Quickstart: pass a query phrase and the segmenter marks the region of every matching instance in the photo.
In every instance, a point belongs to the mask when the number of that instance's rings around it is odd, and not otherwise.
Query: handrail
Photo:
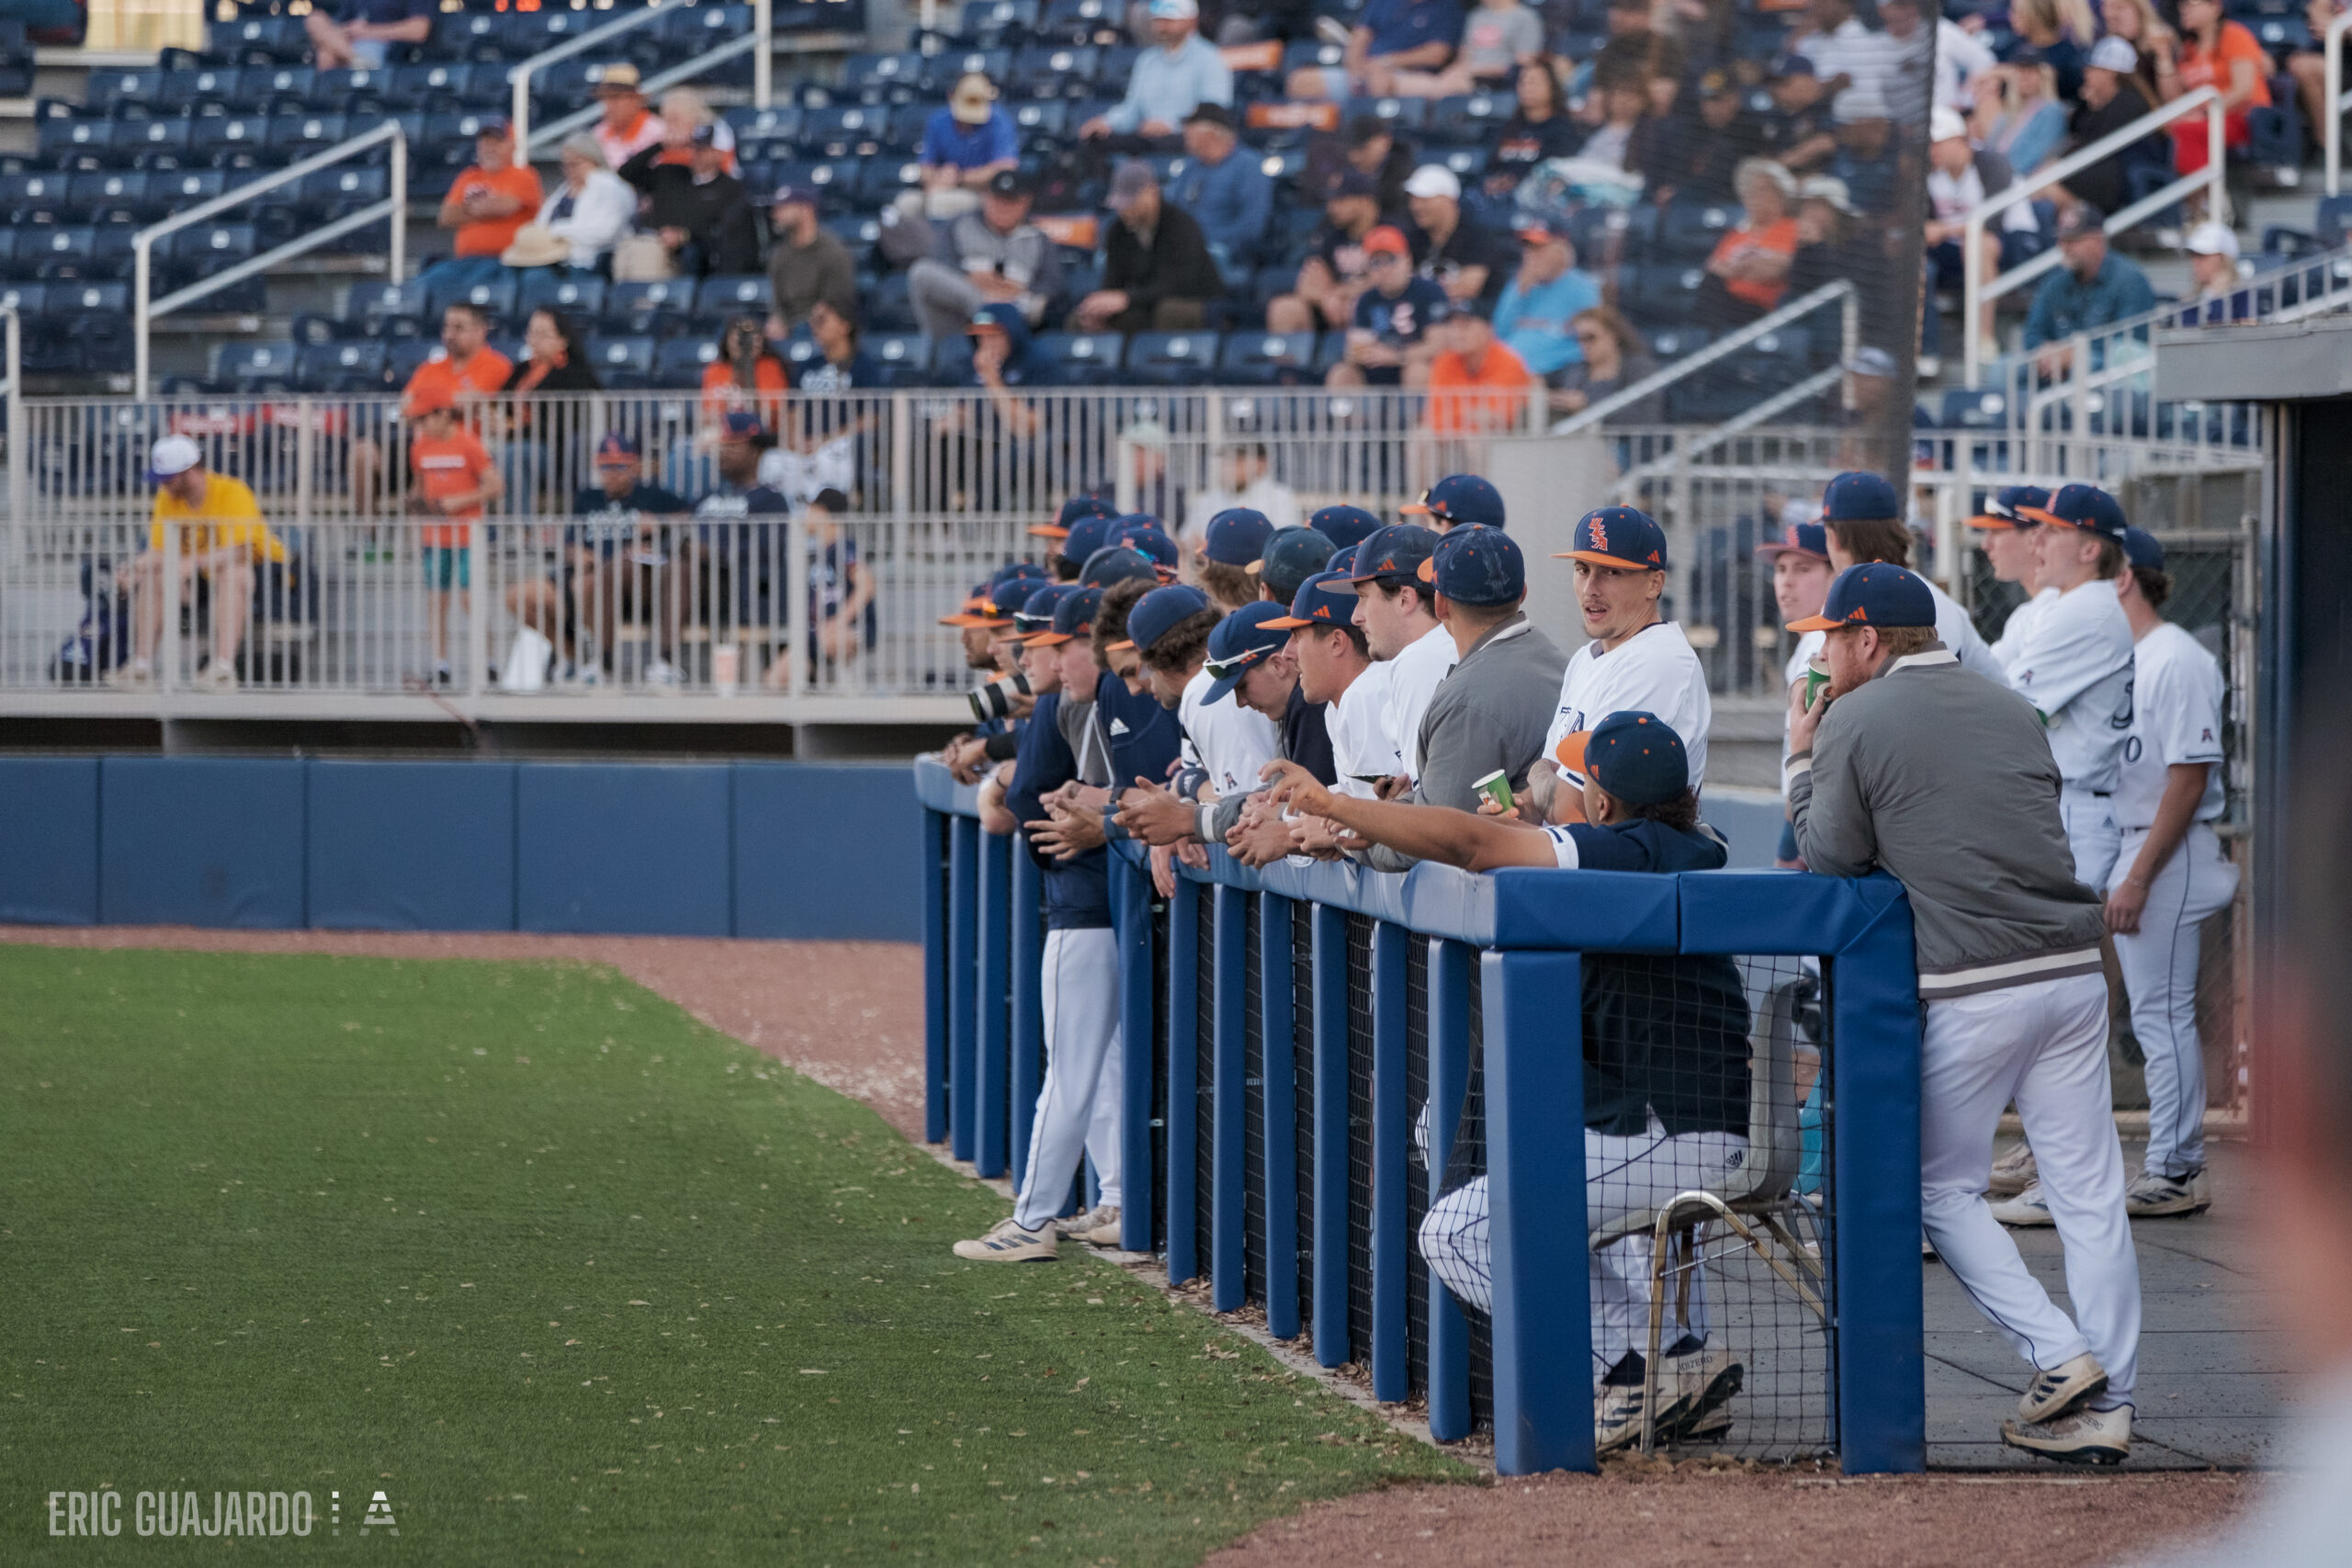
[[[6,407],[7,419],[7,480],[9,522],[20,525],[25,523],[28,493],[29,446],[24,420],[20,312],[16,303],[0,304],[0,318],[5,323]],[[21,526],[17,532],[19,545],[22,540]]]
[[[1835,299],[1844,299],[1844,339],[1841,355],[1852,353],[1857,324],[1856,287],[1849,280],[1839,279],[1825,285],[1645,378],[1553,425],[1550,433],[1555,435],[1574,434],[1593,426],[1611,413],[1719,361],[1758,338],[1792,323]]]
[[[676,5],[651,0],[646,6],[536,54],[514,67],[509,75],[513,92],[511,118],[519,155],[527,162],[534,149],[558,140],[598,117],[594,107],[567,115],[535,131],[531,129],[529,80],[539,69],[589,50],[608,39],[634,29],[676,9]],[[641,85],[650,93],[691,78],[712,66],[749,51],[754,53],[754,107],[763,109],[771,107],[773,54],[771,0],[754,0],[753,31],[655,74]]]
[[[397,120],[388,118],[372,130],[142,229],[133,235],[134,276],[135,392],[143,400],[150,394],[151,321],[217,290],[376,221],[390,219],[390,276],[400,282],[404,272],[407,199],[407,152],[404,133]],[[388,197],[152,302],[152,248],[157,239],[210,218],[387,141],[391,146]]]
[[[1988,220],[2073,175],[2130,147],[2174,121],[2202,112],[2207,118],[2208,156],[2205,171],[2177,178],[2149,196],[2105,218],[2102,229],[2109,236],[2121,233],[2203,185],[2210,190],[2209,217],[2224,220],[2229,210],[2225,182],[2224,120],[2220,93],[2201,86],[2023,178],[1982,203],[1967,215],[1962,244],[1964,276],[1962,321],[1966,385],[1979,387],[1984,360],[1977,326],[1982,305],[2016,289],[2059,265],[2064,252],[2056,246],[1988,281],[1983,277],[1982,238]]]
[[[2323,141],[2324,154],[2324,195],[2338,195],[2341,167],[2341,145],[2343,115],[2341,73],[2344,37],[2347,28],[2352,28],[2352,11],[2342,11],[2332,17],[2323,42],[2325,72],[2324,102],[2326,126]]]

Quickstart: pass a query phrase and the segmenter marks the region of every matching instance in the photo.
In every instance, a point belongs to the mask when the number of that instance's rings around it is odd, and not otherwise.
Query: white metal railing
[[[1788,327],[1834,301],[1841,305],[1841,360],[1858,346],[1860,291],[1852,282],[1841,279],[1827,284],[1709,344],[1706,347],[1678,360],[1637,382],[1553,424],[1553,434],[1570,434],[1591,428],[1615,414],[1724,360],[1759,339]]]
[[[539,69],[583,52],[618,36],[675,13],[676,6],[654,2],[532,56],[511,70],[512,121],[519,154],[527,161],[536,150],[559,142],[565,135],[594,121],[600,111],[594,107],[570,113],[536,130],[531,126],[530,80]],[[771,0],[753,0],[752,32],[728,41],[648,78],[642,85],[649,94],[690,80],[713,67],[747,51],[753,55],[753,104],[760,108],[771,107],[773,60]]]
[[[2061,264],[2064,251],[2055,246],[1988,281],[1983,275],[1982,240],[1988,221],[2077,172],[2119,153],[2174,122],[2202,112],[2207,120],[2208,166],[2198,174],[2182,176],[2105,219],[2103,229],[2110,236],[2121,233],[2202,186],[2208,191],[2209,216],[2226,222],[2228,214],[2223,116],[2221,95],[2210,86],[2192,91],[2006,187],[1968,213],[1962,243],[1964,278],[1962,320],[1967,385],[1979,386],[1984,362],[1977,327],[1982,306],[2020,288]]]
[[[133,237],[134,277],[135,393],[143,400],[149,392],[152,321],[206,296],[376,221],[390,221],[390,276],[397,281],[404,275],[408,147],[399,121],[388,118],[374,129],[279,170],[276,170],[139,231]],[[388,197],[156,299],[151,300],[153,244],[158,239],[225,212],[264,195],[385,143],[390,144]]]
[[[2352,11],[2340,11],[2332,17],[2323,40],[2325,75],[2323,142],[2324,160],[2324,193],[2331,197],[2338,194],[2341,167],[2342,122],[2344,111],[2341,76],[2345,34],[2352,26]]]
[[[5,334],[5,404],[7,420],[7,475],[8,519],[13,522],[24,518],[27,511],[28,480],[27,446],[21,436],[24,427],[22,347],[22,323],[17,304],[0,302],[0,329]]]

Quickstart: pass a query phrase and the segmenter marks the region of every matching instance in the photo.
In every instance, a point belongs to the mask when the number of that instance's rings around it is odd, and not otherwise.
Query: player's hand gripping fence
[[[1768,872],[1660,875],[1520,870],[1482,876],[1428,864],[1401,876],[1296,860],[1252,873],[1220,853],[1160,902],[1132,845],[1112,847],[1125,1057],[1125,1243],[1162,1256],[1171,1280],[1205,1279],[1217,1310],[1260,1309],[1276,1338],[1303,1337],[1324,1366],[1357,1363],[1383,1401],[1424,1400],[1432,1435],[1450,1441],[1491,1428],[1502,1473],[1594,1467],[1597,1450],[1655,1448],[1783,1460],[1833,1453],[1849,1473],[1919,1470],[1925,1443],[1918,1200],[1918,1018],[1909,911],[1898,884]],[[1039,881],[1025,851],[978,830],[974,793],[919,760],[927,909],[928,1135],[990,1177],[1022,1169],[1042,1067]]]

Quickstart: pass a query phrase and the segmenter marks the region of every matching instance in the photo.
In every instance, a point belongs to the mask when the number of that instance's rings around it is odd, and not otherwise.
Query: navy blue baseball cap
[[[1108,518],[1115,515],[1115,509],[1108,502],[1091,496],[1078,495],[1070,498],[1062,504],[1055,523],[1033,525],[1027,531],[1031,536],[1060,539],[1065,537],[1075,524],[1082,518],[1092,516]]]
[[[1879,473],[1850,470],[1835,476],[1825,491],[1822,518],[1825,523],[1892,519],[1900,517],[1904,513],[1893,486]]]
[[[2160,571],[2164,570],[2165,557],[2162,544],[2152,533],[2136,526],[2128,526],[2122,543],[2127,563],[2132,568]]]
[[[1357,547],[1350,546],[1340,548],[1326,565],[1327,572],[1336,573],[1343,578],[1351,578],[1358,551]]]
[[[2080,529],[2120,544],[2130,525],[2121,508],[2110,494],[2098,487],[2079,483],[2064,485],[2052,495],[2047,508],[2032,508],[2030,514],[2042,523]]]
[[[1337,547],[1330,539],[1309,526],[1279,530],[1269,538],[1263,556],[1247,568],[1279,602],[1288,602],[1306,578],[1325,570]]]
[[[1970,527],[1990,530],[2028,530],[2040,525],[2041,519],[2032,513],[2046,510],[2051,502],[2051,494],[2045,488],[2030,485],[2016,485],[2000,488],[1986,504],[1986,512],[1968,519]]]
[[[1059,646],[1089,632],[1102,600],[1102,590],[1098,587],[1077,586],[1062,596],[1054,604],[1051,629],[1030,635],[1025,640],[1029,646]]]
[[[1041,581],[1048,578],[1046,569],[1035,562],[1023,560],[1008,563],[990,576],[989,586],[993,588],[1015,579],[1031,579]]]
[[[1498,490],[1485,478],[1470,474],[1457,474],[1445,477],[1425,492],[1421,500],[1398,508],[1401,514],[1426,514],[1444,519],[1451,525],[1478,524],[1498,528],[1505,526],[1505,506]]]
[[[1092,514],[1076,519],[1056,552],[1062,559],[1080,565],[1105,546],[1112,518],[1105,515]]]
[[[1087,558],[1079,580],[1083,586],[1106,589],[1121,581],[1137,579],[1158,581],[1158,574],[1150,558],[1136,549],[1120,544],[1099,549]]]
[[[1342,504],[1319,508],[1307,519],[1307,525],[1331,540],[1335,546],[1344,549],[1360,543],[1382,526],[1380,519],[1374,513],[1361,507]]]
[[[976,585],[969,591],[958,612],[936,618],[939,625],[964,627],[978,627],[992,624],[989,617],[992,611],[992,583],[984,582]]]
[[[1300,586],[1292,602],[1288,615],[1267,622],[1267,626],[1291,631],[1305,628],[1344,628],[1351,626],[1357,599],[1342,571],[1324,571],[1309,577]]]
[[[1584,740],[1585,768],[1607,794],[1634,807],[1666,804],[1680,797],[1689,790],[1689,761],[1683,741],[1670,726],[1648,712],[1631,710],[1611,713],[1596,725]]]
[[[1046,585],[1041,577],[1023,576],[1008,579],[995,587],[989,596],[989,619],[982,624],[998,627],[1011,626],[1030,599]]]
[[[1646,513],[1633,507],[1616,506],[1590,511],[1577,522],[1570,551],[1555,553],[1555,558],[1569,558],[1599,566],[1634,570],[1667,570],[1667,539],[1659,525]]]
[[[1441,537],[1432,531],[1414,523],[1385,525],[1358,544],[1351,573],[1351,583],[1358,584],[1383,580],[1417,582],[1419,567],[1430,558]]]
[[[1784,554],[1799,554],[1826,562],[1829,560],[1826,525],[1816,522],[1792,524],[1785,528],[1781,538],[1758,545],[1754,553],[1758,557],[1772,560]]]
[[[1112,519],[1105,536],[1105,542],[1109,544],[1124,543],[1127,535],[1141,528],[1161,529],[1161,521],[1157,515],[1146,513],[1116,514]]]
[[[1263,557],[1265,544],[1274,532],[1273,525],[1260,512],[1246,508],[1231,508],[1215,514],[1207,524],[1203,548],[1208,560],[1243,568]]]
[[[1289,629],[1270,623],[1288,618],[1285,606],[1261,600],[1226,616],[1209,635],[1206,665],[1214,682],[1204,695],[1203,703],[1216,703],[1227,697],[1254,666],[1288,645]]]
[[[1079,591],[1080,585],[1073,583],[1047,583],[1035,589],[1014,615],[1015,627],[1025,636],[1051,630],[1055,612],[1062,600]]]
[[[1789,623],[1787,629],[1794,632],[1828,631],[1849,626],[1868,625],[1881,628],[1935,626],[1936,605],[1926,581],[1904,568],[1882,561],[1854,565],[1839,574],[1831,583],[1822,610],[1815,615]]]
[[[1177,569],[1181,554],[1175,541],[1156,525],[1129,525],[1115,536],[1112,542],[1146,556],[1165,582]]]
[[[1417,575],[1445,597],[1465,604],[1485,607],[1517,604],[1525,595],[1524,558],[1516,543],[1499,528],[1483,525],[1466,525],[1454,527],[1441,538],[1432,556],[1419,566]]]
[[[1114,649],[1130,646],[1140,653],[1146,652],[1174,626],[1212,608],[1204,592],[1190,585],[1178,584],[1158,588],[1143,595],[1129,612],[1127,623],[1128,637],[1125,643],[1110,645]]]

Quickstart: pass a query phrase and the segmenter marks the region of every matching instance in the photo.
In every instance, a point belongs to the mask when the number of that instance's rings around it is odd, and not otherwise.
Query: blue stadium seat
[[[1285,45],[1282,69],[1285,77],[1296,71],[1316,68],[1334,69],[1343,62],[1345,49],[1343,45],[1322,39],[1298,39]]]
[[[510,276],[484,282],[459,286],[437,279],[428,288],[424,315],[436,332],[439,319],[449,305],[459,303],[470,304],[489,313],[494,324],[513,319],[518,285]]]
[[[802,110],[796,105],[783,104],[765,109],[744,107],[731,107],[725,111],[724,117],[740,141],[792,141],[797,139],[802,116]]]
[[[347,117],[338,113],[273,115],[268,123],[268,139],[274,151],[291,155],[287,161],[311,155],[347,140]]]
[[[418,336],[423,331],[427,304],[424,286],[417,279],[402,283],[363,283],[353,286],[346,297],[341,317],[345,337],[402,338]]]
[[[643,29],[655,35],[653,40],[669,58],[701,53],[749,32],[752,27],[752,7],[747,5],[701,5],[679,6],[672,14]]]
[[[921,164],[912,157],[876,156],[862,161],[852,197],[860,210],[880,210],[904,192],[921,188]]]
[[[311,102],[316,72],[310,66],[280,66],[277,67],[249,67],[239,73],[233,113],[293,112],[307,108]]]
[[[1662,361],[1680,358],[1703,348],[1711,339],[1711,333],[1703,329],[1678,326],[1661,330],[1653,333],[1650,340],[1653,354]]]
[[[1121,0],[1048,0],[1035,28],[1039,41],[1096,43],[1115,40],[1124,31],[1124,6]]]
[[[844,61],[841,79],[842,91],[862,104],[895,104],[911,101],[922,91],[923,56],[910,52],[854,53]]]
[[[241,393],[290,389],[294,385],[298,350],[288,342],[257,343],[229,343],[216,345],[209,379],[218,389]]]
[[[203,119],[194,121],[190,154],[218,169],[256,166],[254,160],[266,149],[270,121],[255,116]]]
[[[607,333],[670,338],[684,331],[691,320],[695,281],[678,280],[615,284],[606,293],[603,327]]]
[[[36,130],[37,151],[43,161],[63,169],[69,158],[96,155],[101,162],[90,166],[103,166],[103,158],[111,150],[118,127],[111,121],[72,119],[51,117],[39,119]]]
[[[1059,100],[1017,102],[1010,105],[1008,110],[1021,136],[1024,151],[1040,151],[1057,148],[1068,141],[1077,122],[1071,118],[1069,103]]]
[[[591,340],[586,350],[588,358],[604,388],[613,390],[644,389],[651,386],[657,342],[650,336],[599,337]]]
[[[94,267],[97,231],[90,226],[58,226],[18,234],[14,270],[23,274],[29,262],[32,276],[44,281],[68,280],[87,281],[99,277]]]
[[[1699,289],[1706,275],[1701,266],[1645,265],[1634,270],[1633,288],[1623,304],[1637,325],[1673,326],[1688,321]]]
[[[65,220],[74,210],[72,194],[73,181],[100,176],[44,173],[0,176],[0,211],[6,212],[10,224],[19,227],[55,225]]]
[[[1295,383],[1309,376],[1316,354],[1316,335],[1311,333],[1280,334],[1256,331],[1236,331],[1226,335],[1217,363],[1221,379],[1238,385],[1263,386]]]
[[[1009,49],[971,49],[944,51],[923,59],[921,82],[924,95],[944,99],[962,75],[975,71],[983,73],[1001,88],[1011,74],[1013,54]]]
[[[421,366],[433,359],[444,356],[444,351],[436,339],[420,338],[392,342],[387,345],[387,362],[386,381],[394,389],[404,388]]]
[[[1053,384],[1068,386],[1096,386],[1112,384],[1117,378],[1124,345],[1117,333],[1042,333],[1031,341],[1032,360],[1048,366]]]
[[[1510,92],[1490,92],[1447,97],[1431,102],[1424,124],[1431,139],[1462,143],[1481,143],[1489,141],[1516,109],[1516,97]]]
[[[385,95],[387,106],[396,110],[445,111],[457,109],[466,102],[474,70],[470,64],[445,62],[396,68],[391,73]]]
[[[85,110],[91,114],[108,118],[147,117],[162,109],[164,73],[153,70],[92,72],[86,82],[84,99]]]
[[[2006,393],[1996,389],[1974,389],[1951,387],[1943,391],[1937,422],[1941,428],[1976,430],[2006,429],[2009,423],[2010,412]]]
[[[295,386],[298,390],[328,393],[361,393],[383,389],[389,355],[387,343],[377,340],[357,340],[307,345],[298,348]]]
[[[770,282],[765,274],[715,275],[702,280],[695,293],[694,319],[696,328],[717,333],[731,320],[749,313],[763,317],[774,308]]]
[[[94,224],[152,222],[168,209],[168,204],[153,204],[148,195],[148,175],[135,170],[75,175],[70,178],[67,204]]]
[[[310,47],[302,18],[291,15],[253,17],[231,23],[213,23],[209,32],[208,53],[220,62],[245,64],[266,64],[279,62],[293,63],[304,60]]]
[[[191,160],[197,120],[158,118],[141,122],[127,123],[118,128],[115,153],[119,158],[128,152],[131,162],[142,169],[153,171],[183,167]]]
[[[1012,60],[1006,86],[1014,96],[1035,99],[1053,99],[1084,95],[1098,80],[1099,51],[1091,46],[1065,42],[1023,48]]]
[[[1170,386],[1204,384],[1213,378],[1220,346],[1218,335],[1208,332],[1149,332],[1135,333],[1127,345],[1125,367],[1129,379],[1138,384]]]
[[[477,10],[442,14],[435,18],[432,49],[438,58],[492,64],[506,59],[502,39],[503,13]]]
[[[887,106],[852,105],[805,111],[797,143],[809,157],[829,159],[870,156],[879,151],[889,132],[891,111]],[[922,111],[913,111],[919,119]]]
[[[608,289],[605,280],[593,272],[537,268],[526,274],[517,298],[516,310],[518,318],[526,320],[533,311],[544,309],[557,310],[576,323],[587,323],[602,318]]]
[[[968,48],[999,48],[1021,43],[1037,30],[1040,8],[1036,0],[967,0],[959,12],[956,38]]]
[[[164,235],[154,246],[159,262],[174,276],[184,282],[205,276],[248,259],[257,253],[254,224],[243,223],[199,223]]]
[[[1384,122],[1394,131],[1400,133],[1419,130],[1426,124],[1430,99],[1388,97],[1350,101],[1350,117],[1369,114]]]
[[[174,96],[181,97],[188,113],[196,115],[231,112],[227,106],[243,101],[243,71],[237,67],[206,67],[167,73],[175,79]]]
[[[821,226],[841,240],[851,254],[854,267],[862,274],[868,269],[880,236],[882,225],[878,217],[867,215],[852,215],[825,220]]]
[[[921,326],[911,303],[908,276],[905,272],[892,272],[884,275],[862,291],[865,330],[875,333],[917,333]]]
[[[146,185],[146,200],[159,208],[173,210],[181,210],[222,195],[227,185],[226,175],[218,170],[176,170],[150,173]]]
[[[714,338],[681,337],[659,344],[656,353],[652,378],[654,387],[665,389],[695,389],[700,387],[706,367],[718,360],[720,346]]]
[[[1668,204],[1661,214],[1657,232],[1657,249],[1651,258],[1657,263],[1686,265],[1704,263],[1725,232],[1737,225],[1740,215],[1738,208],[1678,200]]]
[[[874,360],[882,377],[881,384],[886,389],[927,385],[930,351],[928,341],[917,333],[871,333],[863,338],[862,345]]]
[[[775,185],[787,184],[814,188],[832,205],[842,206],[850,201],[857,172],[856,161],[852,159],[803,159],[775,165],[770,172]]]

